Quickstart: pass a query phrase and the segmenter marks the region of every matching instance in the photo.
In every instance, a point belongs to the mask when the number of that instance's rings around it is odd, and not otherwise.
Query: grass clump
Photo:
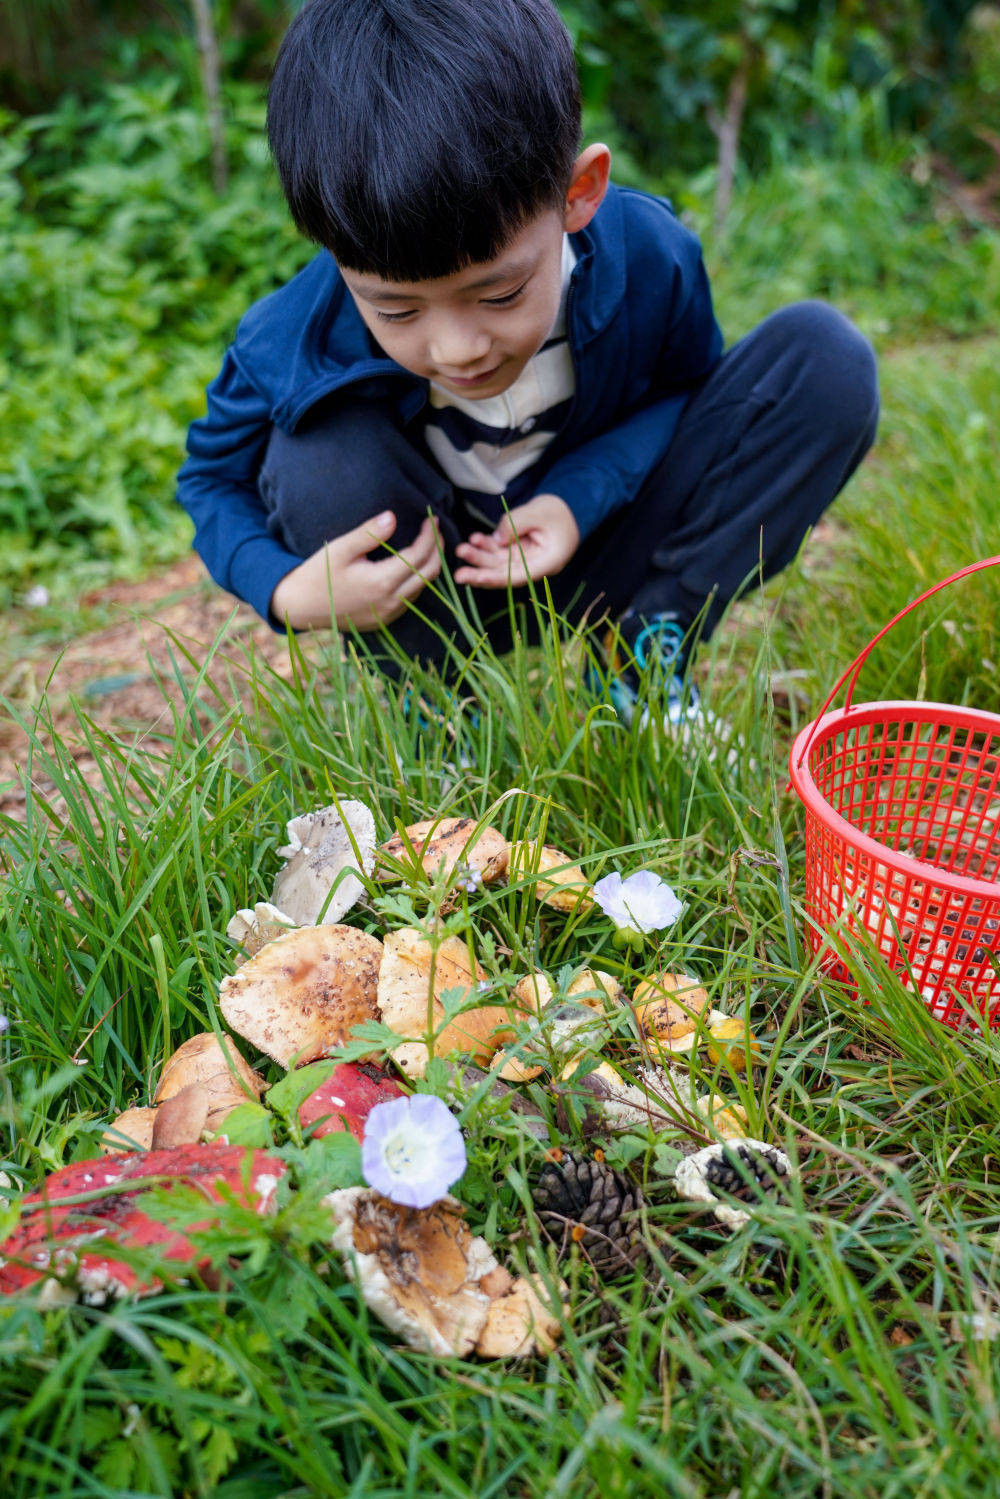
[[[721,739],[671,740],[655,724],[627,728],[585,693],[583,665],[590,643],[543,616],[540,646],[498,660],[470,626],[457,687],[424,672],[391,686],[333,643],[291,649],[291,672],[177,657],[184,694],[141,750],[80,720],[101,777],[89,785],[72,753],[31,728],[29,817],[4,827],[6,915],[0,953],[13,1028],[4,1039],[6,1170],[30,1186],[45,1168],[89,1154],[111,1113],[144,1096],[164,1054],[190,1033],[218,1024],[217,984],[233,963],[224,928],[234,909],[268,894],[287,816],[339,796],[368,800],[384,837],[398,824],[449,812],[490,819],[510,838],[541,837],[580,859],[590,879],[610,869],[655,868],[688,902],[680,922],[637,957],[614,949],[610,925],[594,912],[555,916],[519,881],[499,895],[473,891],[450,917],[497,980],[540,966],[558,977],[594,962],[627,982],[657,966],[689,970],[762,1041],[763,1060],[752,1081],[694,1061],[693,1088],[717,1087],[746,1106],[752,1132],[781,1144],[801,1166],[801,1183],[734,1236],[694,1218],[668,1185],[680,1139],[637,1132],[603,1141],[610,1162],[635,1174],[647,1197],[649,1263],[632,1277],[601,1284],[580,1261],[570,1266],[565,1340],[548,1357],[517,1366],[453,1364],[400,1350],[331,1264],[308,1167],[274,1221],[221,1223],[217,1254],[238,1256],[218,1292],[170,1280],[160,1296],[105,1310],[8,1305],[0,1317],[0,1444],[10,1494],[522,1494],[943,1494],[989,1489],[996,1346],[976,1336],[1000,1307],[994,1249],[1000,1209],[988,1162],[998,1157],[995,1042],[941,1031],[887,972],[860,961],[862,1007],[819,979],[803,951],[799,811],[783,790],[789,720],[773,704],[777,651],[797,663],[837,585],[837,559],[828,573],[793,579],[772,632],[758,603],[743,606],[761,626],[756,647],[723,633],[712,648],[712,707],[730,726]],[[556,1273],[530,1213],[530,1187],[550,1143],[590,1150],[547,1088],[528,1087],[548,1129],[542,1141],[483,1093],[463,1105],[471,1167],[459,1189],[474,1229],[485,1229],[512,1261]],[[428,921],[427,892],[373,888],[350,920],[372,930]],[[942,688],[962,689],[960,650],[942,668]],[[952,612],[969,629],[977,610],[959,599]],[[846,615],[843,648],[867,626]],[[834,661],[812,665],[820,685],[832,677]],[[423,720],[407,707],[407,690],[422,699]]]

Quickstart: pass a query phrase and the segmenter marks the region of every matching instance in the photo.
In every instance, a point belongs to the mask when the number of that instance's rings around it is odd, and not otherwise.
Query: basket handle
[[[867,644],[843,673],[828,695],[814,721],[800,753],[796,767],[801,768],[810,745],[822,719],[844,683],[848,683],[845,699],[845,711],[850,711],[855,687],[861,669],[877,643],[901,620],[923,602],[946,587],[966,577],[992,566],[1000,566],[1000,555],[995,555],[971,564],[940,581],[916,597],[894,616]]]

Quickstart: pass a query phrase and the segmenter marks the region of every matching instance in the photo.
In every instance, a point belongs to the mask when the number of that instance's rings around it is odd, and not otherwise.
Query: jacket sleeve
[[[272,427],[269,403],[245,375],[232,348],[227,353],[220,373],[207,390],[207,415],[190,426],[187,443],[188,458],[178,476],[177,498],[195,522],[194,545],[214,581],[252,606],[272,627],[277,627],[268,608],[276,584],[302,560],[271,536],[256,483]]]
[[[710,372],[721,356],[724,341],[714,314],[710,290],[699,247],[693,235],[684,235],[689,254],[675,263],[671,298],[648,400],[606,430],[557,459],[541,481],[542,492],[558,494],[571,509],[583,539],[616,510],[633,501],[646,479],[666,453],[692,388]]]

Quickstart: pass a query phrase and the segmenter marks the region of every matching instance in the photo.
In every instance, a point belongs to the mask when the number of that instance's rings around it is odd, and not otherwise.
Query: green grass
[[[747,1018],[765,1053],[752,1082],[709,1067],[699,1077],[744,1100],[754,1130],[783,1144],[802,1165],[801,1189],[736,1236],[710,1230],[675,1201],[668,1175],[680,1138],[608,1140],[609,1158],[637,1173],[647,1194],[650,1262],[636,1279],[603,1286],[573,1265],[565,1337],[553,1355],[521,1365],[452,1364],[400,1350],[328,1262],[315,1201],[323,1168],[298,1157],[300,1190],[247,1242],[244,1223],[223,1221],[214,1252],[251,1251],[220,1292],[179,1285],[112,1311],[7,1307],[0,1318],[0,1465],[9,1495],[215,1495],[228,1499],[286,1495],[784,1495],[936,1496],[996,1492],[998,1345],[971,1337],[973,1315],[1000,1314],[999,1049],[991,1035],[950,1035],[876,964],[858,959],[864,1009],[819,980],[803,954],[801,812],[784,787],[789,735],[896,607],[949,569],[990,550],[999,471],[997,340],[905,350],[883,361],[886,416],[879,451],[839,507],[838,530],[760,598],[743,603],[702,660],[713,706],[744,740],[737,762],[621,725],[585,697],[579,663],[587,642],[556,636],[502,661],[475,645],[455,701],[430,677],[416,684],[447,715],[448,733],[418,729],[401,697],[329,644],[296,658],[288,680],[248,658],[244,670],[176,657],[189,682],[180,703],[138,749],[80,720],[101,768],[101,785],[88,788],[68,747],[33,748],[28,822],[5,825],[1,965],[11,1032],[2,1040],[6,1169],[29,1184],[60,1162],[87,1157],[111,1113],[144,1096],[165,1053],[191,1032],[218,1024],[217,985],[233,961],[223,933],[232,910],[268,893],[287,816],[335,796],[359,796],[375,807],[379,831],[438,812],[486,816],[510,836],[539,833],[581,859],[592,877],[611,868],[657,868],[689,903],[677,928],[627,968],[602,918],[547,915],[524,886],[472,897],[448,921],[469,936],[500,981],[539,965],[557,977],[588,961],[633,977],[661,962],[700,974],[720,1006]],[[995,708],[995,580],[967,581],[892,635],[867,667],[861,696],[929,694]],[[500,1104],[475,1097],[464,1109],[471,1165],[458,1193],[506,1257],[553,1271],[527,1203],[543,1148]],[[420,896],[375,888],[350,919],[376,931],[427,918]],[[562,1143],[551,1092],[530,1089]],[[797,672],[789,710],[770,689]]]

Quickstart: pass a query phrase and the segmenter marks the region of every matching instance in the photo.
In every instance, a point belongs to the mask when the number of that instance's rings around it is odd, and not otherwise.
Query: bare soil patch
[[[127,734],[137,742],[169,718],[170,702],[182,700],[181,680],[190,680],[216,641],[220,643],[214,667],[216,679],[224,677],[227,665],[244,666],[249,648],[276,670],[288,671],[288,650],[285,638],[272,632],[247,606],[239,605],[210,582],[196,557],[186,557],[166,570],[135,582],[116,582],[81,599],[81,617],[100,615],[107,623],[53,643],[50,632],[37,636],[23,623],[8,625],[0,667],[0,692],[15,712],[0,710],[0,810],[16,818],[24,813],[28,739],[19,719],[33,726],[46,744],[57,738],[69,748],[85,778],[98,780],[96,762],[80,736],[79,709],[97,728]],[[37,791],[49,790],[44,782],[35,782]],[[193,665],[184,659],[185,650],[193,659]]]

